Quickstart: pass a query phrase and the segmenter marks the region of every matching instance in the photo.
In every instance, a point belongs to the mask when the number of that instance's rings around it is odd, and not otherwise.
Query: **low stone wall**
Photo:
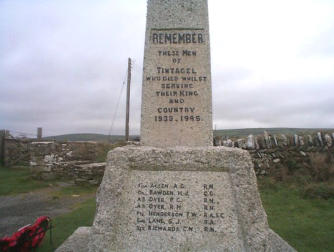
[[[334,179],[334,133],[328,132],[319,132],[313,135],[270,135],[265,131],[263,135],[254,136],[254,134],[244,138],[215,137],[215,145],[222,145],[230,147],[240,148],[248,150],[252,158],[257,176],[270,176],[274,177],[278,180],[284,180],[288,177],[294,176],[297,179],[306,179],[314,181],[326,181]]]
[[[37,168],[37,167],[32,166],[31,169],[35,174],[36,178],[44,180],[50,180],[58,178],[68,179],[73,180],[77,184],[86,184],[88,183],[93,185],[97,185],[101,183],[103,176],[106,164],[105,162],[99,163],[89,163],[86,161],[69,161],[67,162],[59,162],[51,164],[47,166]]]
[[[274,177],[279,180],[285,180],[287,177],[292,176],[299,179],[305,179],[315,181],[328,181],[334,179],[334,154],[333,149],[328,150],[321,148],[307,149],[302,149],[294,147],[287,148],[282,148],[258,150],[249,150],[254,164],[255,171],[258,176],[267,175]]]
[[[10,166],[17,165],[22,165],[24,166],[29,165],[30,159],[30,148],[29,143],[31,143],[27,140],[20,140],[13,138],[6,138],[2,141],[4,141],[3,159],[3,164],[8,167]]]
[[[330,148],[334,147],[334,132],[317,132],[317,134],[312,134],[301,135],[293,134],[295,135],[275,134],[270,134],[265,130],[263,135],[254,135],[250,134],[248,137],[244,138],[217,136],[214,139],[214,145],[217,146],[235,147],[239,148],[252,150],[265,149],[270,149],[280,147],[284,148],[295,147],[325,147]]]
[[[113,146],[107,143],[93,142],[37,142],[27,139],[16,139],[9,135],[2,134],[0,143],[1,147],[1,153],[2,163],[7,167],[18,165],[29,166],[35,177],[41,179],[45,180],[58,178],[62,178],[74,180],[78,184],[83,183],[98,184],[101,182],[105,168],[105,158],[107,153]]]
[[[92,142],[30,142],[30,161],[36,165],[47,165],[52,163],[79,160],[84,161],[88,161],[93,162],[97,160],[101,152],[106,148],[112,145],[102,143]]]
[[[334,152],[333,135],[329,132],[300,136],[271,135],[266,132],[262,135],[256,136],[250,135],[245,138],[233,138],[221,137],[215,138],[215,143],[224,145],[230,147],[242,148],[248,150],[251,155],[254,165],[255,171],[258,176],[263,176],[270,175],[282,180],[288,176],[294,175],[302,177],[311,177],[320,181],[325,181],[330,179],[334,179]],[[33,142],[26,140],[20,140],[12,138],[6,138],[4,151],[6,166],[21,164],[25,165],[29,164],[31,169],[39,179],[52,179],[57,177],[71,179],[79,183],[85,183],[98,184],[102,179],[105,167],[102,156],[114,146],[105,143],[87,142]]]
[[[105,162],[96,162],[107,150],[111,149],[111,145],[102,143],[90,142],[33,142],[30,146],[30,164],[31,170],[35,173],[38,178],[45,179],[64,178],[73,180],[78,184],[82,183],[99,184],[102,179],[105,167]]]

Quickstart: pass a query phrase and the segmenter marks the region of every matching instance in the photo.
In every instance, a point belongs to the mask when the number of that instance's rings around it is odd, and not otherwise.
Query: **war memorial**
[[[296,251],[269,228],[266,214],[263,208],[257,187],[256,177],[248,151],[233,148],[212,146],[212,100],[210,58],[210,44],[207,0],[148,0],[142,94],[141,137],[141,145],[117,148],[109,152],[105,174],[97,194],[97,206],[95,219],[92,227],[80,227],[56,252],[83,251],[237,251]]]

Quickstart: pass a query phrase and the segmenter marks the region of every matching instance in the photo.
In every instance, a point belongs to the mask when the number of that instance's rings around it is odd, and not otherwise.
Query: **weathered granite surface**
[[[267,218],[258,193],[255,174],[249,152],[242,150],[223,147],[192,148],[184,147],[169,148],[163,149],[150,147],[122,147],[109,152],[107,168],[97,196],[97,211],[93,225],[89,231],[89,242],[86,251],[264,251],[295,251],[268,227]],[[69,248],[76,246],[77,240],[69,239],[56,252],[62,252]]]
[[[143,79],[142,93],[141,140],[142,145],[161,147],[188,146],[211,146],[213,142],[212,131],[212,101],[211,78],[210,47],[207,0],[148,0]]]

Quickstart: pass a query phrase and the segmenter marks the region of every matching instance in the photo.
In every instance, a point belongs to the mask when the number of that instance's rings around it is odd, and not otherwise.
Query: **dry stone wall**
[[[244,138],[217,136],[214,139],[214,146],[236,147],[244,149],[252,150],[265,149],[270,149],[280,147],[292,147],[290,146],[299,147],[319,147],[330,148],[334,146],[334,132],[318,132],[312,135],[311,134],[301,135],[293,134],[295,135],[275,134],[270,134],[265,130],[263,135],[254,135],[250,134],[247,138]]]
[[[105,162],[96,162],[96,161],[101,153],[105,148],[110,149],[109,145],[95,142],[34,142],[30,144],[30,166],[32,171],[41,179],[52,179],[58,177],[72,179],[77,183],[84,183],[99,184],[102,179],[105,167]]]
[[[6,167],[19,166],[29,166],[35,177],[42,179],[48,179],[61,178],[72,179],[77,183],[84,183],[99,184],[102,179],[105,167],[105,162],[106,153],[112,148],[111,144],[92,142],[35,142],[30,139],[25,139],[15,138],[8,134],[4,131],[0,131],[0,140],[0,150],[1,164]]]
[[[266,132],[262,135],[250,135],[244,138],[239,138],[215,137],[215,144],[230,147],[240,148],[248,150],[251,155],[254,165],[255,171],[258,176],[274,176],[279,179],[283,179],[290,175],[301,175],[301,177],[311,177],[319,181],[325,181],[334,178],[334,132],[321,132],[311,135],[288,135],[282,134],[272,135]],[[17,139],[7,136],[5,139],[1,138],[5,143],[3,151],[3,157],[6,166],[19,165],[30,165],[31,169],[39,179],[51,179],[57,177],[72,179],[77,183],[85,183],[98,184],[102,179],[105,168],[105,163],[96,161],[105,161],[98,156],[104,151],[110,150],[112,146],[107,144],[92,142],[32,142],[28,140],[21,139]]]
[[[311,178],[312,180],[323,181],[334,179],[334,133],[328,132],[321,132],[311,135],[270,135],[267,131],[263,135],[256,136],[250,135],[245,138],[239,138],[215,137],[215,145],[221,145],[231,147],[240,148],[248,150],[251,155],[255,171],[258,176],[270,175],[282,181],[287,177],[293,175],[301,179]]]
[[[5,138],[3,141],[3,147],[4,145],[3,152],[3,164],[4,166],[23,165],[29,165],[30,155],[30,150],[29,141],[25,140],[20,140],[13,138]]]

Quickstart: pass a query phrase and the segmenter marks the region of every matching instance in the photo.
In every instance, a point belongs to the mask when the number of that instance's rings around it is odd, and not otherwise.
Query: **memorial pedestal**
[[[258,193],[256,179],[251,159],[247,151],[223,147],[190,148],[186,147],[167,148],[163,149],[151,147],[121,147],[108,153],[108,164],[97,197],[97,210],[93,226],[88,229],[80,229],[57,250],[57,252],[72,251],[147,251],[296,251],[283,240],[268,227],[267,218]],[[78,239],[86,242],[84,250],[78,250]]]

